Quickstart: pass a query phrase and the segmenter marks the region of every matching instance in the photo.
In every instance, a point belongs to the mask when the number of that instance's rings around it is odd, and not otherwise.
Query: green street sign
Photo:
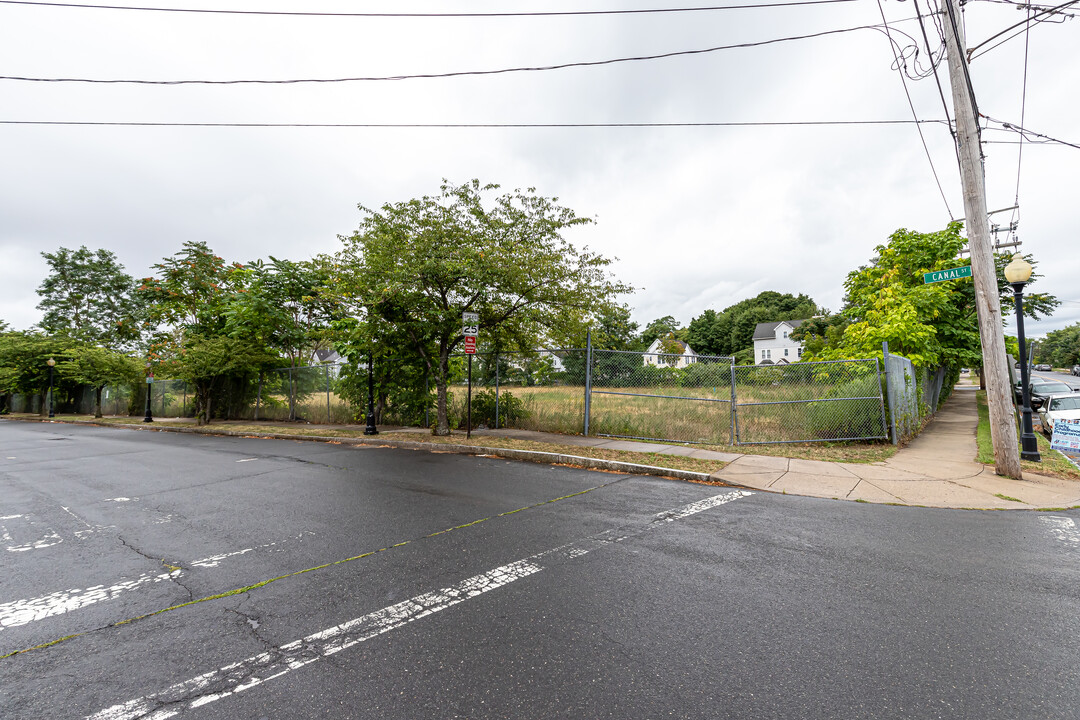
[[[961,267],[945,270],[936,271],[928,273],[924,273],[924,283],[927,284],[949,280],[972,277],[972,271],[970,266]]]

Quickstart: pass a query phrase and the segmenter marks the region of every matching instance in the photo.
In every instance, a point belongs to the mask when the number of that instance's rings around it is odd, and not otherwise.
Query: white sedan
[[[1067,395],[1055,395],[1048,398],[1038,407],[1038,414],[1043,431],[1048,436],[1052,435],[1054,423],[1063,420],[1080,420],[1080,393]]]

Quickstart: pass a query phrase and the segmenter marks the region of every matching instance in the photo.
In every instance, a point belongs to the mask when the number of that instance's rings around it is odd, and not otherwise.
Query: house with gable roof
[[[802,343],[791,338],[791,332],[802,324],[805,320],[784,320],[780,321],[756,324],[753,336],[755,365],[785,364],[801,360],[803,351]]]
[[[678,340],[673,340],[681,349],[681,353],[677,355],[665,352],[662,348],[663,338],[656,338],[643,355],[643,364],[655,366],[660,365],[683,368],[697,361],[698,354],[686,343]]]

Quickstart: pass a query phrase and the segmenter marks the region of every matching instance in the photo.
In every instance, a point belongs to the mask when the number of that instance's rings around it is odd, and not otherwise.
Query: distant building
[[[332,349],[319,349],[314,352],[311,358],[311,362],[314,364],[340,363],[343,359],[337,351]]]
[[[785,320],[781,321],[757,324],[753,335],[755,364],[761,365],[776,364],[785,364],[801,360],[803,351],[802,343],[791,338],[790,333],[802,324],[805,320]]]
[[[649,347],[643,357],[644,365],[676,367],[682,368],[696,362],[698,355],[688,344],[677,340],[673,341],[681,348],[681,353],[677,355],[666,353],[661,349],[662,338],[657,338]]]

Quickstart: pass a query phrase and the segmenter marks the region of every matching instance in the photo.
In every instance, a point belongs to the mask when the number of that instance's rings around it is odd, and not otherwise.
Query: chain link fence
[[[766,366],[737,366],[733,367],[734,417],[734,445],[752,444],[884,439],[888,437],[878,359],[796,363]]]
[[[733,358],[720,356],[697,356],[692,358],[676,355],[604,350],[593,350],[589,382],[591,398],[588,425],[590,432],[605,436],[701,443],[728,444],[731,436],[731,370]]]
[[[590,347],[474,354],[472,361],[472,428],[508,428],[674,442],[728,445],[888,439],[891,426],[902,436],[914,432],[939,395],[944,371],[928,374],[901,357],[887,355],[884,368],[877,359],[739,366],[726,356],[689,356],[595,349]],[[239,381],[214,408],[214,417],[335,424],[355,423],[366,407],[366,368],[339,363],[271,370]],[[156,379],[146,386],[106,387],[101,395],[104,415],[142,414],[148,387],[154,417],[191,417],[195,411],[194,389],[182,380]],[[462,429],[468,422],[469,356],[452,356],[448,381],[448,414],[451,428]],[[425,374],[410,381],[423,383],[410,402],[407,424],[435,424],[435,380]],[[12,412],[31,412],[41,406],[39,397],[13,396]],[[94,391],[86,387],[74,401],[78,413],[94,412]],[[882,370],[887,371],[891,423],[887,422]],[[396,418],[392,397],[380,421]]]

